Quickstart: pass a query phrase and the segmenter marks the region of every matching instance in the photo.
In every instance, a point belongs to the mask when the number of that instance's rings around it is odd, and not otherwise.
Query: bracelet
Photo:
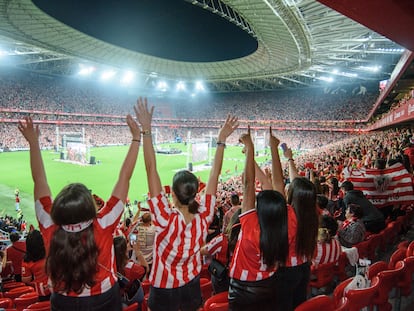
[[[133,143],[134,141],[140,143],[142,141],[138,139],[132,139]]]
[[[226,147],[226,143],[224,142],[217,141],[216,144],[218,146],[223,146],[225,148]]]
[[[290,161],[294,162],[294,159],[293,158],[289,158],[288,161]]]
[[[144,130],[143,132],[142,130],[142,135],[145,136],[151,136],[152,134],[151,135],[151,130]]]

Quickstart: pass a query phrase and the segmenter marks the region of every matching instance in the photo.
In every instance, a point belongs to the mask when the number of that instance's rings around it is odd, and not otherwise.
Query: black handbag
[[[227,275],[227,267],[224,265],[219,261],[215,259],[212,259],[212,260],[209,266],[208,265],[208,270],[211,274],[212,275],[219,280],[220,280],[224,279]]]

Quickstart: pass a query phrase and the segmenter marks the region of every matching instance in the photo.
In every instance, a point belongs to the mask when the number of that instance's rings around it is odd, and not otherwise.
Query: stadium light
[[[198,91],[205,91],[205,88],[202,82],[200,81],[196,81],[195,86],[195,90]]]
[[[168,87],[168,84],[164,81],[159,81],[157,84],[157,89],[163,92],[167,91]]]
[[[330,83],[334,81],[333,77],[330,77],[322,76],[320,77],[319,78],[319,79]]]
[[[86,66],[81,64],[80,67],[80,69],[78,73],[79,75],[86,76],[92,74],[96,69],[95,67],[91,66]]]
[[[107,81],[111,79],[111,78],[115,76],[116,72],[113,70],[106,70],[108,71],[104,71],[101,75],[100,79],[103,81]]]
[[[127,85],[131,84],[134,79],[135,75],[132,71],[126,71],[123,76],[120,82],[121,82],[122,85]]]
[[[183,81],[179,81],[176,86],[176,90],[179,91],[185,91],[186,89],[186,85]]]
[[[358,69],[366,71],[375,72],[377,72],[383,67],[379,66],[359,66]]]

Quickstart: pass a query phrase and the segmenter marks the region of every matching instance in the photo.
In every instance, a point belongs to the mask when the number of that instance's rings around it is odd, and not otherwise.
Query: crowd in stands
[[[123,304],[131,304],[131,298],[143,304],[145,291],[140,286],[132,296],[116,280],[117,272],[150,284],[151,289],[147,302],[153,311],[166,308],[196,310],[201,304],[200,277],[203,267],[202,253],[208,263],[218,259],[227,269],[225,281],[211,271],[214,292],[228,291],[230,310],[254,309],[275,310],[276,304],[282,310],[291,310],[306,300],[308,283],[315,267],[328,261],[337,262],[343,249],[352,247],[385,228],[385,220],[413,207],[407,204],[378,211],[362,192],[358,192],[345,180],[344,169],[375,168],[382,162],[384,168],[400,162],[413,177],[414,127],[407,127],[354,135],[344,132],[261,130],[256,133],[264,136],[269,156],[261,168],[254,162],[256,130],[245,127],[234,116],[224,120],[223,115],[237,115],[245,103],[244,115],[263,120],[277,118],[282,120],[329,119],[334,120],[363,119],[373,103],[374,93],[363,96],[350,94],[346,89],[309,96],[297,92],[297,96],[282,94],[276,99],[266,95],[248,94],[223,96],[216,102],[198,102],[197,110],[191,109],[190,102],[182,102],[173,108],[164,107],[160,116],[141,99],[134,108],[136,118],[127,117],[127,126],[122,115],[132,110],[130,96],[100,94],[94,89],[82,89],[75,81],[71,87],[52,80],[45,89],[45,80],[27,77],[0,75],[0,108],[16,107],[33,112],[1,112],[1,119],[11,122],[0,122],[1,148],[20,149],[30,145],[31,167],[35,185],[36,210],[40,231],[32,230],[26,243],[19,241],[23,219],[0,218],[1,229],[9,234],[11,245],[8,250],[17,242],[25,245],[20,259],[6,254],[11,261],[18,261],[12,276],[15,280],[34,284],[39,295],[52,302],[52,309],[69,310],[77,303],[86,311],[89,304],[101,304],[103,309],[120,310],[121,302],[118,293],[123,293]],[[93,198],[83,184],[70,184],[52,201],[40,153],[41,148],[56,148],[57,126],[59,133],[84,131],[88,144],[95,146],[116,144],[131,145],[108,203]],[[193,137],[200,137],[211,131],[217,140],[216,154],[209,179],[200,194],[198,177],[187,171],[180,171],[175,176],[169,192],[161,187],[152,141],[173,142],[177,136],[186,138],[190,129]],[[150,213],[127,215],[121,222],[131,177],[140,146],[145,149],[144,156],[149,192]],[[247,162],[226,181],[219,178],[226,144],[243,144]],[[32,235],[38,240],[40,232],[47,256],[27,256]],[[32,268],[36,261],[47,272],[53,292],[45,291],[45,275],[35,276],[39,268]],[[188,121],[189,116],[196,118],[211,117],[214,126],[196,127],[197,121]],[[30,114],[35,120],[52,121],[40,125],[41,135],[34,128]],[[274,248],[268,236],[279,236],[281,242]],[[73,116],[39,112],[57,111],[73,113]],[[281,142],[287,143],[281,159],[278,150]],[[160,117],[168,117],[171,123],[160,126]],[[174,120],[184,120],[188,123],[182,128]],[[280,221],[276,227],[269,220]],[[297,154],[291,150],[306,150]],[[75,121],[71,125],[61,121]],[[333,254],[328,260],[327,251]],[[112,253],[112,241],[116,252]]]

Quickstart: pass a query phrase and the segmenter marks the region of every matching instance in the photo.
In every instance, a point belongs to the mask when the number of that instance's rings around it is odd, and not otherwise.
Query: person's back
[[[231,198],[231,202],[232,206],[225,214],[223,219],[222,232],[225,232],[232,216],[241,208],[240,204],[240,200],[238,195],[236,194],[232,194]]]
[[[10,246],[8,246],[6,250],[7,254],[7,260],[12,262],[13,269],[14,273],[14,279],[19,282],[21,281],[21,277],[22,265],[23,258],[26,252],[26,244],[24,240],[20,240],[20,234],[16,232],[12,232],[11,234],[10,232],[10,239],[12,243]]]
[[[202,265],[200,252],[207,236],[208,227],[213,218],[218,180],[221,170],[226,138],[238,127],[237,118],[229,116],[219,131],[217,139],[217,147],[209,178],[206,186],[204,195],[199,202],[196,197],[199,190],[199,181],[194,174],[186,170],[181,170],[174,175],[172,185],[172,196],[173,207],[164,193],[157,167],[155,152],[152,140],[151,126],[154,107],[148,108],[148,104],[146,99],[139,98],[137,104],[134,108],[137,118],[143,129],[143,139],[144,157],[150,198],[149,205],[156,229],[155,246],[153,264],[149,278],[152,285],[148,301],[148,306],[152,311],[177,310],[197,310],[202,304],[200,284],[200,276]]]
[[[24,121],[19,121],[18,129],[29,143],[31,172],[34,183],[35,212],[48,254],[46,261],[46,270],[54,291],[50,298],[52,310],[71,311],[85,311],[89,310],[102,311],[110,310],[121,311],[122,307],[115,269],[115,264],[112,237],[123,211],[129,188],[129,182],[133,172],[138,154],[141,131],[132,116],[128,115],[126,120],[132,136],[132,140],[109,200],[102,209],[97,212],[96,203],[89,189],[81,183],[73,183],[65,186],[53,200],[51,192],[47,179],[39,142],[40,131],[31,118],[27,116]]]
[[[23,260],[22,267],[22,281],[28,284],[34,285],[40,301],[49,300],[51,292],[48,283],[48,277],[46,273],[46,251],[41,233],[37,230],[33,230],[27,235],[26,240],[26,253]]]
[[[142,217],[142,223],[138,225],[136,229],[137,233],[137,241],[139,244],[140,250],[148,264],[151,266],[153,261],[153,253],[154,247],[155,233],[156,227],[152,224],[151,213],[145,213]]]

